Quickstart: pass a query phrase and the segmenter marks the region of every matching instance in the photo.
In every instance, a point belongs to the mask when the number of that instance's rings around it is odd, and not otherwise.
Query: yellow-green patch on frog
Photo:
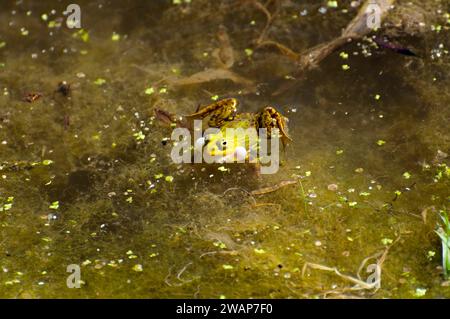
[[[287,119],[278,112],[274,107],[268,106],[261,111],[256,113],[237,113],[238,100],[234,98],[221,100],[201,108],[194,113],[185,117],[188,119],[203,119],[209,116],[208,125],[209,127],[221,129],[219,133],[213,134],[209,134],[206,138],[201,140],[201,144],[205,145],[206,150],[209,155],[221,157],[225,160],[235,155],[238,160],[249,159],[250,151],[257,151],[258,146],[258,133],[260,128],[266,128],[268,138],[274,137],[274,128],[279,129],[279,135],[284,146],[292,140],[287,133]]]
[[[231,121],[235,118],[237,111],[237,107],[238,101],[234,98],[230,98],[228,99],[224,99],[211,104],[206,106],[202,108],[196,112],[190,115],[186,116],[186,118],[195,119],[203,119],[208,116],[210,116],[208,123],[209,127],[215,127],[219,128],[223,125],[225,121]]]
[[[233,120],[224,122],[218,129],[221,130],[216,134],[210,134],[205,137],[204,145],[207,153],[212,156],[222,157],[224,160],[228,159],[232,159],[238,149],[236,159],[240,161],[249,159],[250,152],[247,152],[247,150],[257,151],[258,145],[258,136],[255,124],[255,118],[249,113],[243,113],[234,118]],[[240,153],[239,152],[239,147],[241,148]]]

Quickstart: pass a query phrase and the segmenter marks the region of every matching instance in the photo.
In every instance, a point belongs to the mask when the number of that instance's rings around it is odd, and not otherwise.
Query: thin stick
[[[378,289],[379,285],[381,281],[381,276],[372,283],[368,283],[362,280],[360,274],[368,260],[375,258],[381,255],[376,264],[378,268],[379,267],[381,275],[381,268],[386,258],[388,253],[392,246],[398,242],[400,238],[400,235],[396,240],[383,251],[368,257],[363,260],[358,270],[357,274],[357,278],[347,275],[343,274],[335,267],[330,267],[319,264],[306,262],[303,267],[302,272],[303,277],[308,267],[309,268],[316,269],[333,272],[337,275],[343,279],[347,280],[355,284],[355,286],[347,288],[344,288],[338,292],[337,290],[329,291],[325,292],[325,295],[333,293],[340,293],[348,290],[352,291],[363,290],[370,290],[375,289],[375,293]]]
[[[193,280],[184,280],[180,278],[180,277],[187,268],[189,266],[193,263],[191,262],[190,262],[184,266],[179,272],[177,276],[177,279],[183,282],[189,282]]]
[[[305,212],[306,213],[308,212],[307,208],[306,197],[303,186],[301,181],[299,180],[300,187],[302,194],[304,202],[304,206]]]
[[[355,288],[355,290],[363,289],[367,289],[369,290],[375,288],[375,286],[378,282],[377,281],[371,284],[369,284],[363,281],[358,279],[351,276],[342,274],[336,267],[330,267],[319,264],[306,262],[302,270],[302,276],[304,276],[304,272],[305,274],[307,268],[317,269],[327,271],[333,272],[340,277],[344,279],[352,282],[356,284],[353,288]]]
[[[271,40],[263,40],[265,41],[261,41],[258,43],[258,47],[267,46],[273,46],[277,48],[281,53],[290,59],[295,62],[298,62],[300,58],[300,55],[281,43]]]
[[[232,187],[234,188],[228,188],[228,189],[224,191],[222,196],[225,196],[229,191],[233,191],[238,190],[242,192],[243,192],[249,196],[253,203],[253,205],[256,205],[256,201],[254,197],[253,198],[253,194],[244,189],[236,187]]]
[[[297,180],[285,180],[287,181],[283,181],[277,184],[272,186],[266,187],[251,191],[251,193],[250,194],[254,196],[259,195],[261,195],[277,191],[278,190],[281,188],[291,185],[296,184],[300,181]]]

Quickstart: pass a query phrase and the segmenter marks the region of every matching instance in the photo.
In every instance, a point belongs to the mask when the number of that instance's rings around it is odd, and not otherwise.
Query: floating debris
[[[137,264],[133,266],[132,269],[134,271],[138,272],[142,272],[143,270],[143,266],[141,264]]]
[[[27,95],[22,99],[25,101],[29,103],[32,103],[36,101],[42,97],[42,94],[40,93],[27,93]]]
[[[170,176],[166,176],[165,179],[165,181],[170,183],[173,182],[174,178],[175,177]]]
[[[71,91],[71,86],[68,82],[64,81],[61,81],[58,85],[56,92],[60,93],[66,97],[70,95]]]
[[[54,203],[53,201],[49,207],[49,209],[51,209],[55,210],[59,209],[59,201],[54,201]]]
[[[102,78],[97,78],[94,82],[94,84],[100,86],[106,83],[106,80]]]
[[[115,32],[114,31],[111,37],[111,40],[114,41],[119,41],[121,37],[120,35]]]
[[[343,59],[345,60],[348,59],[349,56],[348,53],[344,52],[341,52],[339,56]]]
[[[331,0],[327,2],[327,6],[330,8],[337,8],[338,6],[338,1],[334,1],[336,0],[332,1]]]
[[[231,270],[235,268],[231,265],[227,264],[223,264],[222,267],[224,270]]]
[[[276,191],[281,188],[291,185],[297,184],[298,182],[298,180],[286,180],[288,181],[283,181],[273,186],[265,187],[251,192],[251,195],[255,196],[257,195],[261,195],[269,193]]]
[[[145,139],[146,135],[141,131],[138,132],[133,134],[133,135],[137,141],[141,141]]]
[[[334,192],[338,190],[338,185],[336,184],[329,184],[327,187],[328,190],[333,191],[334,191]]]
[[[415,293],[414,291],[414,296],[417,297],[422,297],[426,295],[427,289],[423,288],[416,288]]]

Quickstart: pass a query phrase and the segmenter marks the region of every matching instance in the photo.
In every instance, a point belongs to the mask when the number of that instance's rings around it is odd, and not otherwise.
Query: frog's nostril
[[[226,141],[222,140],[218,140],[216,143],[216,147],[217,149],[222,151],[226,149]]]

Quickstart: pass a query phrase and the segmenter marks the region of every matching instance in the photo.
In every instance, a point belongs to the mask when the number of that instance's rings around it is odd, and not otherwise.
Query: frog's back
[[[221,129],[234,128],[241,128],[245,129],[253,127],[256,127],[254,114],[250,113],[239,113],[233,120],[225,122],[222,126]]]

